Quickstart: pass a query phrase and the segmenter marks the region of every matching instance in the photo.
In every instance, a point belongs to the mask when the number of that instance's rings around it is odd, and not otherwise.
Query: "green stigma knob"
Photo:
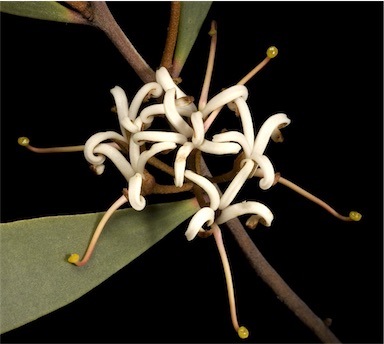
[[[362,217],[362,216],[359,212],[355,211],[351,211],[349,214],[350,219],[354,221],[360,221]]]
[[[249,332],[247,328],[243,326],[240,326],[237,332],[239,336],[241,339],[245,339],[249,337]]]
[[[29,140],[27,137],[19,137],[18,140],[18,144],[25,147],[26,146],[28,146],[30,141]]]
[[[266,53],[269,58],[273,58],[277,56],[278,54],[278,49],[274,46],[272,46],[267,49]]]
[[[71,254],[69,258],[68,257],[68,262],[74,264],[78,262],[80,257],[79,256],[78,254]]]

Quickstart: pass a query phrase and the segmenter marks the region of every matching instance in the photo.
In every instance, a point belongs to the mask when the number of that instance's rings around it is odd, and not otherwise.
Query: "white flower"
[[[251,160],[247,159],[237,175],[229,185],[221,197],[219,192],[215,186],[206,178],[195,173],[189,170],[185,170],[185,177],[201,187],[206,193],[210,201],[210,205],[200,209],[192,218],[185,233],[187,240],[191,240],[195,238],[198,233],[206,230],[202,229],[204,225],[209,226],[219,225],[239,216],[246,214],[253,214],[263,219],[263,223],[267,226],[270,226],[273,219],[273,215],[269,208],[260,202],[248,201],[238,203],[231,205],[230,204],[236,197],[250,175],[254,167],[255,163]],[[215,217],[217,209],[221,211],[219,217]]]
[[[144,169],[147,162],[150,158],[159,153],[165,151],[172,150],[176,148],[176,143],[172,142],[160,142],[152,145],[150,149],[145,151],[141,153],[137,161],[136,170],[136,171],[142,175],[144,173]]]
[[[269,117],[263,124],[259,130],[253,146],[253,149],[251,155],[257,154],[262,155],[264,152],[271,137],[275,140],[281,137],[280,129],[290,124],[291,120],[283,113],[278,113]]]
[[[258,214],[253,216],[264,219],[264,225],[269,227],[273,219],[273,215],[269,208],[263,204],[259,202],[251,201],[244,201],[244,202],[233,204],[235,205],[230,205],[222,211],[222,212],[215,222],[219,225],[239,216],[246,214]]]
[[[219,142],[210,141],[205,138],[204,120],[212,111],[233,101],[238,100],[241,108],[248,95],[247,89],[241,85],[234,86],[220,93],[211,99],[201,111],[197,111],[194,104],[190,104],[184,107],[176,107],[176,101],[186,96],[184,92],[175,84],[166,69],[163,67],[156,72],[156,81],[163,87],[165,94],[163,103],[164,107],[164,113],[170,124],[177,133],[161,133],[152,131],[136,133],[132,136],[137,144],[142,140],[162,141],[168,139],[183,146],[178,151],[176,156],[174,165],[175,173],[175,185],[181,187],[183,184],[186,161],[191,152],[196,149],[206,153],[218,155],[231,154],[236,154],[241,150],[241,146],[237,143],[223,140]],[[248,140],[253,140],[253,132],[249,115],[242,118]],[[151,113],[148,114],[143,111],[143,122],[148,124]],[[190,123],[184,120],[182,116],[190,117]],[[246,109],[241,112],[245,113]]]
[[[98,174],[103,173],[106,156],[112,161],[127,181],[129,186],[128,191],[128,198],[132,207],[136,210],[140,210],[144,209],[146,202],[144,198],[141,194],[141,189],[144,176],[145,165],[150,158],[163,151],[167,151],[175,149],[177,143],[182,144],[186,141],[186,137],[180,133],[155,132],[141,131],[149,127],[153,116],[164,113],[164,107],[161,103],[160,107],[153,104],[142,116],[138,114],[142,103],[148,95],[155,97],[160,97],[163,92],[163,88],[156,82],[146,84],[142,87],[133,99],[131,106],[129,107],[127,98],[124,91],[118,86],[114,87],[111,92],[114,97],[117,109],[119,123],[122,131],[123,136],[113,131],[101,132],[97,133],[90,137],[87,141],[84,148],[84,154],[86,159],[92,166],[94,171]],[[140,151],[140,146],[149,141],[154,143],[149,150]],[[128,152],[128,156],[124,156],[121,151],[122,145]],[[147,125],[143,127],[144,121]],[[105,144],[104,141],[110,141]]]
[[[128,194],[130,203],[133,208],[138,211],[143,210],[146,204],[146,202],[143,196],[141,196],[141,189],[143,178],[142,174],[138,173],[135,174],[135,175],[130,178],[129,183]]]
[[[229,185],[221,197],[219,209],[222,210],[226,208],[233,200],[243,186],[246,181],[249,177],[255,165],[253,161],[248,159],[242,161],[245,163]]]
[[[193,129],[189,126],[178,112],[176,107],[175,98],[176,92],[176,88],[171,88],[165,92],[164,100],[164,104],[165,114],[169,123],[173,126],[176,131],[184,135],[188,138],[192,137],[193,133]]]
[[[166,92],[171,89],[175,88],[176,96],[176,100],[182,98],[186,97],[187,95],[175,84],[168,71],[165,67],[160,67],[156,72],[156,80],[162,87],[164,91],[165,92]],[[195,104],[191,103],[187,104],[185,104],[181,106],[177,106],[177,109],[180,115],[187,116],[189,117],[192,113],[193,112],[197,111]]]
[[[127,138],[126,131],[133,133],[137,132],[141,130],[141,126],[136,123],[135,122],[139,109],[145,98],[149,95],[149,96],[157,98],[161,96],[163,92],[162,87],[158,84],[154,82],[150,82],[152,83],[145,84],[138,92],[132,101],[131,105],[129,108],[128,100],[124,91],[121,87],[115,86],[111,91],[115,101],[121,130],[123,135]]]
[[[204,207],[197,211],[197,212],[191,219],[187,229],[185,233],[185,235],[188,241],[190,241],[194,239],[198,233],[198,232],[202,232],[205,230],[201,227],[206,224],[210,227],[214,222],[215,217],[215,213],[212,208],[208,207]]]
[[[213,142],[219,142],[230,141],[239,143],[243,149],[244,154],[246,159],[252,159],[256,164],[253,175],[255,174],[257,168],[261,168],[263,177],[260,181],[260,188],[264,190],[268,189],[273,185],[275,177],[274,167],[268,157],[264,153],[270,138],[281,142],[282,136],[279,129],[284,127],[292,121],[283,113],[279,113],[269,117],[263,124],[257,134],[256,138],[251,146],[245,135],[237,131],[229,131],[224,133],[218,134],[213,137]],[[240,113],[246,108],[241,106],[238,109]],[[244,118],[248,118],[248,112],[247,110],[243,117]]]
[[[223,106],[232,102],[236,99],[242,97],[245,101],[248,97],[248,91],[246,87],[242,85],[235,85],[221,92],[208,101],[205,107],[201,110],[203,114],[203,118],[205,119],[215,110]]]
[[[186,170],[185,173],[185,177],[199,186],[206,192],[209,198],[210,202],[210,208],[214,211],[215,211],[219,208],[220,202],[220,196],[218,191],[214,185],[206,178],[190,170]]]
[[[105,168],[104,163],[107,156],[115,165],[127,180],[135,173],[131,165],[121,153],[117,148],[109,144],[101,143],[106,140],[113,141],[118,141],[123,143],[128,144],[125,138],[121,135],[115,132],[111,131],[101,132],[97,133],[89,138],[86,143],[84,147],[84,155],[86,159],[91,165],[94,171],[98,174],[102,174]]]

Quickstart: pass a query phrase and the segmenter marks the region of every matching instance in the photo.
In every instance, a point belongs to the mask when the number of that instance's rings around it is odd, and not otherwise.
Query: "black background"
[[[271,159],[277,171],[325,200],[343,214],[356,209],[364,215],[360,223],[343,223],[312,203],[279,184],[268,191],[259,191],[256,180],[250,183],[239,197],[263,201],[272,209],[275,219],[271,228],[259,228],[249,233],[267,259],[297,293],[320,317],[333,319],[332,329],[342,342],[382,343],[382,222],[383,10],[382,2],[214,2],[182,74],[184,91],[198,99],[208,54],[210,20],[215,19],[218,24],[218,44],[211,94],[235,83],[264,58],[267,47],[276,44],[280,54],[247,85],[250,93],[249,102],[257,128],[271,114],[282,111],[293,121],[284,131],[285,141],[281,144],[270,144],[266,153]],[[1,222],[48,215],[104,211],[118,196],[125,183],[113,167],[108,165],[102,177],[92,176],[81,153],[62,155],[36,155],[17,145],[17,137],[26,135],[38,147],[81,144],[96,131],[117,130],[119,125],[109,108],[114,104],[109,90],[116,85],[123,87],[131,99],[142,83],[103,33],[91,27],[47,22],[1,14]],[[232,328],[221,264],[213,238],[188,242],[184,239],[185,223],[128,266],[76,302],[2,336],[1,342],[241,342]],[[224,229],[224,237],[233,270],[240,322],[249,328],[251,335],[245,342],[317,342],[317,338],[285,307],[251,269],[231,235]],[[169,2],[110,2],[110,9],[128,36],[153,69],[160,64],[169,15]],[[226,159],[211,160],[212,171],[219,171]],[[234,118],[227,114],[227,121],[218,123],[227,127],[234,125]],[[162,199],[150,197],[148,202],[156,202]]]

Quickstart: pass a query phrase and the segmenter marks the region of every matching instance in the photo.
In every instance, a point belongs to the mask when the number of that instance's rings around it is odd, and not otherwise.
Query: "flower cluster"
[[[125,197],[134,209],[139,211],[145,208],[146,202],[143,190],[148,178],[145,167],[149,159],[160,153],[175,151],[173,166],[175,188],[182,188],[187,181],[199,187],[202,191],[204,203],[190,221],[185,234],[188,240],[194,239],[199,232],[213,233],[219,248],[223,248],[219,225],[244,214],[252,214],[248,222],[253,228],[258,221],[269,227],[273,219],[273,214],[267,206],[256,201],[233,202],[246,181],[253,176],[261,176],[259,187],[265,190],[274,185],[275,175],[273,165],[265,153],[270,138],[276,141],[281,140],[280,129],[290,123],[289,117],[282,113],[275,114],[265,121],[256,134],[250,110],[247,104],[248,90],[244,85],[235,85],[224,90],[198,108],[193,102],[174,82],[166,68],[162,67],[156,71],[156,81],[145,84],[137,93],[130,104],[123,89],[116,85],[111,91],[116,105],[116,109],[122,134],[112,131],[96,133],[87,140],[84,147],[84,156],[96,173],[101,174],[104,170],[106,158],[110,159],[127,181],[128,187]],[[240,157],[238,169],[223,194],[207,176],[200,175],[197,171],[197,167],[189,169],[188,158],[197,152],[201,152],[216,155],[236,155]],[[214,135],[210,141],[206,135],[208,128],[205,123],[213,113],[227,104],[240,118],[242,131],[227,131]],[[152,130],[151,126],[156,117],[164,117],[169,126],[167,130]],[[246,328],[238,326],[236,315],[233,311],[234,328],[245,337]],[[154,104],[145,107],[141,105],[151,97],[159,100]],[[78,263],[78,256],[71,255],[70,262]],[[233,287],[229,291],[229,297],[233,299]],[[222,256],[224,266],[226,258],[225,252]],[[230,275],[229,267],[225,274]]]
[[[348,217],[342,216],[324,202],[275,173],[273,165],[265,152],[270,140],[277,142],[283,141],[280,129],[290,124],[290,119],[283,113],[272,114],[256,132],[250,109],[247,103],[248,91],[244,84],[272,58],[276,56],[278,50],[274,47],[269,47],[266,59],[235,85],[224,90],[207,101],[207,88],[205,83],[197,108],[194,102],[194,98],[185,94],[174,81],[166,68],[162,67],[156,71],[156,81],[147,83],[139,90],[130,103],[123,89],[117,86],[110,90],[115,102],[121,134],[114,131],[99,132],[91,136],[83,146],[47,148],[37,148],[30,145],[26,137],[19,138],[19,143],[33,151],[43,153],[47,152],[82,151],[92,170],[97,174],[103,174],[105,167],[105,162],[107,158],[115,165],[125,179],[128,185],[123,194],[107,211],[98,225],[86,252],[81,261],[78,254],[72,254],[67,261],[78,266],[86,264],[107,221],[117,209],[127,202],[137,211],[143,210],[146,205],[145,196],[157,191],[173,193],[193,190],[201,208],[192,216],[185,233],[187,240],[192,241],[197,235],[206,236],[213,234],[222,260],[227,286],[232,323],[241,338],[248,338],[248,330],[243,326],[239,326],[237,318],[231,272],[219,226],[234,218],[244,215],[251,215],[245,224],[250,228],[255,228],[259,222],[266,226],[270,226],[273,220],[273,214],[266,205],[258,201],[250,200],[234,203],[247,180],[253,177],[260,177],[259,186],[266,191],[278,181],[323,207],[335,216],[346,221],[359,221],[362,215],[352,211]],[[232,155],[236,157],[233,170],[223,176],[212,177],[200,173],[199,155],[203,153],[214,155]],[[237,114],[240,120],[239,130],[223,131],[214,135],[206,134],[219,112],[226,106]],[[145,168],[149,163],[174,176],[174,185],[163,188],[156,183],[155,179]],[[172,166],[167,165],[154,156],[160,153],[173,153]],[[153,129],[153,124],[156,118],[165,119],[167,129]],[[217,181],[227,181],[228,185],[224,191],[220,190],[217,185]],[[143,107],[151,98],[156,98],[155,102]],[[206,77],[208,87],[211,79]]]
[[[107,157],[113,162],[128,182],[128,199],[132,207],[137,210],[144,209],[146,202],[142,194],[142,185],[145,180],[145,167],[149,159],[160,152],[169,152],[177,149],[174,161],[174,182],[176,187],[182,187],[185,181],[188,180],[201,188],[209,199],[208,205],[201,208],[191,219],[186,234],[187,240],[192,240],[203,229],[204,225],[210,226],[214,223],[218,225],[243,214],[253,214],[261,218],[267,227],[272,223],[273,216],[269,208],[260,202],[248,201],[231,204],[246,181],[255,174],[263,176],[260,181],[260,187],[265,190],[273,185],[275,178],[274,166],[264,152],[271,137],[275,140],[281,136],[279,129],[291,122],[283,112],[271,116],[261,127],[256,136],[250,111],[246,102],[248,95],[247,88],[243,85],[235,85],[214,96],[204,107],[198,109],[191,100],[173,81],[166,68],[162,67],[156,73],[156,81],[144,85],[129,104],[124,92],[118,85],[110,91],[115,99],[121,134],[112,131],[100,132],[89,138],[85,145],[84,151],[85,157],[97,173],[102,173],[104,169],[104,162]],[[242,154],[239,170],[221,197],[217,188],[209,179],[186,167],[188,158],[194,150],[217,155]],[[242,131],[229,131],[217,134],[210,140],[206,138],[204,123],[215,110],[226,105],[234,107],[241,120]],[[160,116],[165,117],[169,125],[169,131],[150,130],[153,119]],[[141,105],[149,97],[158,98],[163,97],[163,101],[140,109]],[[108,140],[115,144],[103,143]],[[146,144],[150,145],[150,149],[145,149]],[[127,153],[123,154],[124,146]]]

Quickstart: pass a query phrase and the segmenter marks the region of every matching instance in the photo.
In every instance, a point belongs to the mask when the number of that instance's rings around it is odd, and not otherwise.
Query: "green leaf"
[[[130,209],[119,210],[113,214],[100,237],[93,255],[87,265],[78,267],[67,262],[68,254],[75,253],[83,254],[97,224],[104,213],[47,217],[0,224],[1,271],[0,282],[0,331],[4,333],[32,321],[77,299],[104,281],[148,249],[181,223],[195,213],[199,207],[193,199],[178,202],[166,203],[149,206],[140,212]]]
[[[80,14],[65,7],[57,2],[53,1],[0,1],[0,11],[6,13],[21,16],[37,19],[61,22],[83,24],[88,24],[87,20],[84,19]]]
[[[195,42],[212,3],[211,1],[181,1],[181,7],[180,20],[178,32],[177,43],[175,51],[174,60],[175,69],[177,74],[178,75],[186,61],[191,50]]]

